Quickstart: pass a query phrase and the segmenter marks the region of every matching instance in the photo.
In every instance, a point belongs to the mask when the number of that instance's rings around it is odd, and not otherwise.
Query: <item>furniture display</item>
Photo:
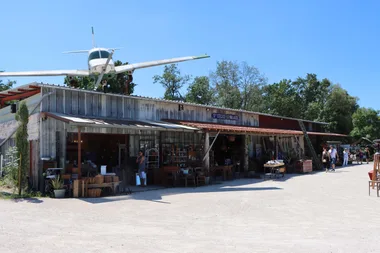
[[[267,178],[276,178],[280,175],[282,175],[283,178],[286,171],[286,168],[284,163],[275,163],[273,164],[264,164],[264,179]],[[268,173],[266,172],[269,171]]]

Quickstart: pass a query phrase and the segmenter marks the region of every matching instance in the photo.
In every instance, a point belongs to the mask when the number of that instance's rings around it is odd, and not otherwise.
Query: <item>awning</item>
[[[39,86],[33,85],[23,85],[25,86],[20,86],[15,88],[3,91],[0,92],[0,108],[7,102],[14,100],[18,100],[25,99],[41,92],[41,88]]]
[[[207,131],[218,131],[230,133],[239,133],[246,134],[248,133],[262,135],[285,135],[290,136],[299,135],[303,135],[302,131],[293,130],[275,129],[264,128],[244,126],[229,125],[221,124],[209,123],[201,122],[179,121],[173,121],[173,122],[184,125],[188,126],[193,127]]]
[[[46,112],[42,112],[42,117],[50,117],[61,121],[73,126],[91,127],[110,128],[123,128],[139,130],[145,130],[152,131],[156,130],[185,131],[190,131],[192,132],[200,129],[195,128],[172,123],[156,121],[138,120],[112,119],[108,118],[81,116],[64,114],[58,113]]]
[[[207,131],[219,131],[226,132],[243,133],[241,134],[249,133],[261,135],[285,135],[290,136],[299,135],[303,135],[303,132],[299,130],[274,129],[270,128],[265,128],[245,126],[229,125],[203,122],[183,121],[168,120],[168,121],[192,127],[195,127]],[[347,135],[339,134],[335,133],[313,132],[306,132],[310,135],[321,135],[328,136],[343,137],[347,137]]]
[[[307,131],[308,135],[313,135],[328,136],[342,137],[346,137],[349,135],[340,134],[336,133],[332,133],[318,132],[308,132]]]

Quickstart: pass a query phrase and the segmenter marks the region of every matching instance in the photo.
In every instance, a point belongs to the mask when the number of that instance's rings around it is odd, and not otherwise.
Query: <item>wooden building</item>
[[[76,166],[79,176],[88,167],[85,163],[90,160],[98,166],[107,164],[107,170],[119,172],[125,167],[129,168],[129,178],[133,178],[136,156],[139,150],[154,150],[152,164],[158,167],[148,177],[149,183],[162,184],[161,172],[167,168],[193,166],[213,167],[222,162],[227,158],[241,165],[241,171],[249,170],[249,159],[258,156],[265,145],[264,139],[286,146],[297,147],[304,151],[303,132],[300,130],[297,119],[276,116],[253,112],[152,98],[98,92],[38,83],[33,83],[9,90],[0,92],[0,138],[1,154],[5,154],[8,147],[14,145],[14,132],[17,126],[11,106],[5,106],[5,102],[22,100],[26,101],[30,114],[28,129],[30,145],[30,180],[33,187],[38,188],[41,184],[43,169],[43,160],[55,161],[57,167],[72,170]],[[322,132],[323,122],[304,121],[310,135],[341,135]],[[217,136],[213,148],[209,147]],[[150,154],[146,160],[150,161]]]

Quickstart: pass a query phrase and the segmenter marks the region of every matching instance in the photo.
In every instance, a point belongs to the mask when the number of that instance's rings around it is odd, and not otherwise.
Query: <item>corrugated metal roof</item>
[[[242,112],[250,114],[267,116],[285,119],[294,120],[301,120],[305,122],[307,122],[327,125],[325,124],[329,124],[325,122],[320,122],[307,120],[288,117],[286,117],[275,115],[271,115],[269,114],[256,112],[243,110],[241,109],[234,109],[223,107],[214,106],[208,105],[204,105],[186,102],[180,101],[167,100],[165,99],[148,97],[144,96],[130,95],[126,95],[111,93],[106,93],[95,91],[93,91],[65,86],[46,84],[34,82],[30,84],[18,87],[19,88],[26,87],[31,85],[36,86],[50,88],[62,89],[67,90],[76,90],[88,93],[103,94],[113,96],[128,97],[126,98],[140,99],[154,101],[158,101],[177,104],[191,105],[194,106],[206,108],[222,110],[227,110],[237,112]]]
[[[144,120],[144,121],[133,120],[117,119],[102,118],[96,117],[97,118],[87,117],[83,117],[65,114],[48,112],[41,113],[49,117],[54,118],[74,126],[102,127],[121,128],[135,129],[142,130],[170,130],[195,131],[200,129],[191,127],[178,124],[164,122],[148,121]]]
[[[264,128],[252,127],[244,126],[228,125],[220,124],[196,122],[182,121],[174,121],[177,123],[205,130],[210,130],[227,132],[252,133],[258,134],[273,135],[303,135],[303,131],[292,130],[274,129]]]

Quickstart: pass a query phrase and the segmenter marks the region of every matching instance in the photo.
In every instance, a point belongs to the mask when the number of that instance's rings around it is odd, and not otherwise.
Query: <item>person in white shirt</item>
[[[337,150],[332,145],[330,146],[329,155],[330,153],[331,169],[333,171],[335,171],[335,165],[338,158]]]
[[[349,153],[347,149],[348,148],[344,149],[343,154],[343,166],[347,166],[348,165],[348,161]]]

